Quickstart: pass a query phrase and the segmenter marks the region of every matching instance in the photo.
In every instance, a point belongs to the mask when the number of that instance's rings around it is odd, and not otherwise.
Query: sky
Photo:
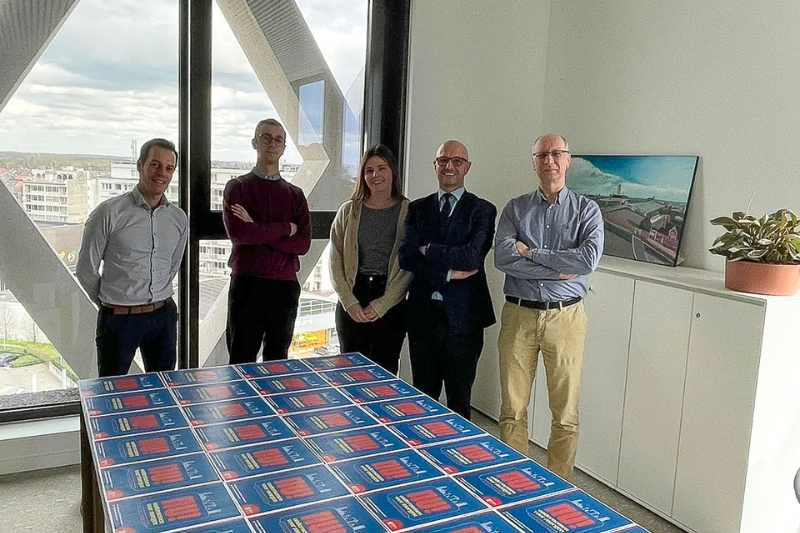
[[[658,199],[675,202],[686,202],[693,179],[697,158],[693,156],[582,156],[574,155],[567,176],[567,185],[578,192],[585,194],[616,194],[617,186],[621,184],[621,193],[632,197],[647,198],[654,196]]]
[[[81,0],[0,114],[0,151],[97,154],[130,157],[132,139],[140,144],[154,136],[178,141],[178,5],[176,0]],[[264,117],[279,118],[230,28],[215,2],[213,23],[212,160],[254,161],[255,154],[250,144],[255,124]],[[362,84],[366,45],[367,0],[296,0],[343,94],[347,93],[355,81]],[[286,162],[299,163],[302,159],[291,141],[283,157]]]

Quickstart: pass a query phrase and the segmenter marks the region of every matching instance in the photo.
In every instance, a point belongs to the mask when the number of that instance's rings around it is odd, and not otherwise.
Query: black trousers
[[[389,310],[384,316],[373,322],[363,323],[354,322],[340,302],[336,309],[336,327],[342,352],[359,352],[391,373],[397,374],[399,366],[399,359],[406,332],[403,300]],[[360,305],[365,306],[384,294],[386,286],[386,276],[373,276],[358,274],[355,281],[353,292]]]
[[[438,401],[444,384],[448,407],[468,420],[471,418],[471,390],[475,379],[478,360],[481,354],[484,342],[484,330],[465,332],[453,331],[448,322],[443,303],[432,300],[424,303],[417,302],[409,303],[409,350],[414,386]]]
[[[271,280],[252,276],[232,275],[229,292],[226,340],[231,364],[254,363],[261,347],[264,360],[286,359],[294,331],[294,325],[297,314],[301,287],[297,281]]]
[[[111,309],[101,306],[98,315],[96,334],[96,343],[98,359],[98,372],[100,377],[123,375],[128,373],[137,348],[141,351],[146,372],[175,370],[176,360],[177,325],[178,313],[176,303],[171,298],[166,301],[165,305],[152,312],[132,315],[115,315]]]

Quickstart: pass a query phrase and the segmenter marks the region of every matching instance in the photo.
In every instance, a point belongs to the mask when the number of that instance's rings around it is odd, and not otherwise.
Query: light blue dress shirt
[[[586,296],[589,274],[596,269],[603,251],[604,227],[601,211],[597,203],[564,187],[558,194],[553,204],[549,204],[539,189],[531,193],[512,199],[504,209],[499,220],[495,240],[495,266],[505,274],[504,293],[509,296],[541,302],[555,302]],[[523,257],[516,251],[515,244],[517,240],[524,242],[531,250],[530,257]],[[560,273],[577,275],[569,280],[560,280]]]

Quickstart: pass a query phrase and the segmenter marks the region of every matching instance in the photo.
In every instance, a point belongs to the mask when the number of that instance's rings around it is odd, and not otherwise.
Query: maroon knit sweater
[[[300,267],[299,256],[309,252],[311,237],[310,217],[307,202],[302,190],[282,179],[267,180],[250,173],[228,181],[224,193],[223,220],[228,235],[234,245],[228,264],[236,275],[247,275],[276,280],[296,280],[296,274]],[[233,214],[229,207],[235,204],[241,205],[255,222],[244,222]],[[290,237],[290,221],[298,226],[297,233]]]

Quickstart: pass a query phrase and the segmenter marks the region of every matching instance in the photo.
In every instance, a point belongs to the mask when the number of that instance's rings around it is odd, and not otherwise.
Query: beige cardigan
[[[331,230],[330,269],[333,287],[345,309],[358,302],[352,292],[358,270],[358,234],[362,202],[350,200],[344,203],[337,212]],[[404,299],[413,276],[411,272],[399,269],[398,253],[404,230],[409,201],[402,198],[397,227],[397,235],[391,254],[385,294],[369,304],[381,318],[390,309]]]

